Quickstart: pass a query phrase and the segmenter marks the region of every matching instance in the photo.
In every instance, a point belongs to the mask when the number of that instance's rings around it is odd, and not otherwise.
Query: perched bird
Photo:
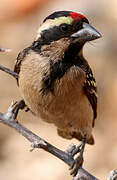
[[[19,74],[18,81],[19,88],[24,101],[27,106],[32,112],[35,116],[39,117],[44,121],[55,124],[57,128],[58,134],[64,138],[69,139],[75,138],[82,141],[82,146],[81,150],[80,159],[82,159],[84,148],[85,143],[94,144],[94,139],[92,135],[92,129],[95,123],[95,119],[97,115],[97,101],[96,82],[91,69],[88,63],[83,56],[83,48],[86,42],[94,40],[101,37],[100,33],[90,25],[88,19],[84,16],[78,13],[73,12],[69,11],[57,11],[45,18],[41,26],[39,27],[36,38],[32,45],[28,47],[19,53],[15,66],[14,71]]]

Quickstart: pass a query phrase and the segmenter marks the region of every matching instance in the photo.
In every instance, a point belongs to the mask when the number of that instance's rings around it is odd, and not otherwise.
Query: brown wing
[[[93,128],[95,124],[95,119],[97,116],[97,91],[96,82],[92,72],[89,66],[87,66],[86,75],[86,81],[84,85],[84,90],[87,97],[92,107],[94,115],[94,118],[92,126]]]
[[[20,68],[21,64],[25,57],[27,55],[30,48],[29,47],[25,49],[19,53],[17,58],[16,61],[14,68],[14,73],[15,71],[18,75],[20,71]],[[21,100],[24,104],[26,107],[27,105],[25,103],[24,100]],[[28,107],[27,107],[26,111],[25,109],[26,112],[30,110]],[[17,79],[17,85],[18,83],[18,77]]]
[[[25,49],[19,53],[17,58],[16,61],[14,68],[14,73],[15,71],[18,75],[20,71],[20,68],[21,64],[25,57],[27,55],[30,48],[31,47],[29,47]]]

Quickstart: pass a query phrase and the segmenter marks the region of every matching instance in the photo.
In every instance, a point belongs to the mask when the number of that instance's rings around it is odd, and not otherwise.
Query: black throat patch
[[[84,63],[84,59],[83,58],[78,56],[78,52],[82,49],[82,46],[78,44],[74,44],[70,45],[68,49],[65,53],[64,58],[56,62],[50,61],[50,71],[49,75],[47,74],[46,73],[43,79],[43,86],[41,90],[43,93],[47,91],[52,91],[50,92],[54,93],[54,86],[56,79],[60,79],[59,80],[63,77],[65,73],[67,73],[72,66],[77,66],[82,67]]]

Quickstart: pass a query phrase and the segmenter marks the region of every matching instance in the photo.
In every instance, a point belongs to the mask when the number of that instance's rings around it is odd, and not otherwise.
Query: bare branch
[[[11,70],[2,65],[0,65],[0,70],[1,70],[9,74],[15,78],[16,80],[18,78],[18,74]]]
[[[73,165],[74,161],[74,159],[72,155],[71,154],[61,150],[57,148],[49,143],[32,132],[28,129],[23,126],[14,119],[15,116],[16,118],[15,112],[16,114],[15,107],[18,107],[18,104],[17,102],[9,107],[8,112],[6,114],[0,113],[0,122],[1,122],[9,126],[14,129],[22,135],[28,140],[32,143],[32,148],[39,148],[43,149],[48,152],[65,162],[67,165],[71,167]],[[87,171],[82,168],[81,167],[78,171],[77,175],[72,179],[75,180],[99,180],[93,176],[87,172]],[[23,109],[21,107],[21,103],[18,103],[20,104],[19,109]],[[18,111],[17,112],[18,114]]]
[[[75,180],[100,180],[98,179],[92,175],[82,168],[81,167],[78,171],[77,175],[72,179]]]

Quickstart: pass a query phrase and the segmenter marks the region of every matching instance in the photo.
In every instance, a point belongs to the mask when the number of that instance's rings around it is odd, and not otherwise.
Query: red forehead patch
[[[75,21],[80,20],[86,17],[82,15],[82,14],[74,12],[70,12],[69,16],[73,18],[74,20]]]

